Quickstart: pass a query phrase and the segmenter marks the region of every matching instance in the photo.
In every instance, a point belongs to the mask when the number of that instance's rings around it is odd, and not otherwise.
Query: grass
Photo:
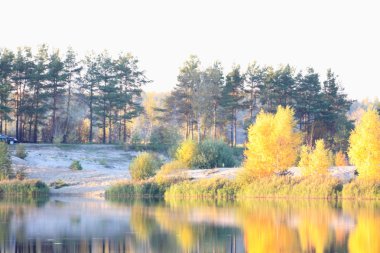
[[[33,197],[44,196],[49,194],[49,189],[47,185],[41,181],[37,180],[2,180],[4,181],[0,181],[0,196],[5,197],[14,196]]]
[[[163,197],[168,184],[160,184],[154,181],[150,180],[146,180],[144,181],[126,181],[117,183],[106,190],[105,195],[107,199],[116,199],[136,197]]]
[[[237,194],[238,198],[311,198],[336,199],[341,197],[342,184],[338,179],[328,176],[317,176],[297,178],[286,176],[273,176],[254,180],[249,184],[245,185]]]
[[[379,200],[380,198],[380,180],[372,179],[356,179],[354,180],[353,180],[349,183],[344,185],[342,193],[342,197],[344,198],[365,199],[374,199]]]
[[[174,198],[193,198],[206,199],[210,198],[221,199],[234,199],[237,192],[240,188],[234,181],[226,179],[218,178],[211,179],[204,179],[196,181],[186,181],[171,185],[165,192],[165,199]]]
[[[119,198],[130,198],[138,196],[147,197],[165,197],[166,200],[179,199],[203,199],[228,200],[252,198],[295,198],[310,199],[314,198],[323,199],[339,199],[342,195],[342,184],[338,179],[327,176],[318,176],[297,178],[288,176],[275,176],[253,180],[250,184],[241,184],[235,180],[220,178],[215,178],[196,180],[178,180],[166,181],[162,183],[152,179],[138,182],[132,181],[122,182],[111,187],[106,192],[107,197],[115,196]]]

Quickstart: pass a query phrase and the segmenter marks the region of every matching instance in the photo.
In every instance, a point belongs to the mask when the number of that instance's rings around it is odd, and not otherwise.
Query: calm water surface
[[[347,201],[335,203],[324,201],[255,200],[242,203],[210,203],[195,201],[181,201],[163,202],[137,200],[123,203],[92,199],[63,197],[37,201],[16,201],[0,200],[0,252],[144,252],[296,252],[353,252],[380,252],[380,204],[373,202],[355,202]]]

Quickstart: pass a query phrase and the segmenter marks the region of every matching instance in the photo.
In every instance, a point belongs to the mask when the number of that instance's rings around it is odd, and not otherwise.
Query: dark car
[[[18,142],[18,140],[16,138],[9,136],[1,134],[0,135],[0,142],[5,142],[12,145]]]

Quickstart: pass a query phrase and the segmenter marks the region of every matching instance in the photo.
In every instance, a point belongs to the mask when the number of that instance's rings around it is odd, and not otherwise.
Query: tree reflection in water
[[[376,231],[380,226],[380,208],[376,202],[332,202],[313,200],[308,201],[280,200],[254,200],[232,203],[196,201],[190,200],[163,202],[140,200],[129,201],[124,203],[90,199],[62,197],[38,202],[29,200],[25,202],[4,200],[0,202],[0,252],[131,252],[296,252],[380,252],[380,238]]]

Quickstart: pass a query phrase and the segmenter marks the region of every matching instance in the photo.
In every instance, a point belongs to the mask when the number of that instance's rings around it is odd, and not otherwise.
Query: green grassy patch
[[[238,184],[232,180],[219,178],[215,178],[211,179],[204,179],[196,181],[186,181],[171,185],[165,192],[165,199],[174,198],[194,198],[205,199],[209,198],[224,199],[234,199],[237,192],[240,188]]]
[[[250,184],[244,185],[237,194],[238,198],[287,198],[314,198],[335,199],[341,196],[342,184],[338,179],[327,176],[318,176],[297,178],[288,176],[274,176],[272,177],[262,178],[253,180]]]
[[[0,181],[0,196],[24,196],[26,197],[30,196],[34,197],[48,195],[49,193],[49,189],[47,185],[41,181],[37,180],[2,180],[4,181]]]
[[[143,197],[163,197],[166,189],[169,184],[160,184],[154,181],[127,181],[118,183],[112,186],[106,190],[105,194],[107,199],[118,199],[122,198]]]

